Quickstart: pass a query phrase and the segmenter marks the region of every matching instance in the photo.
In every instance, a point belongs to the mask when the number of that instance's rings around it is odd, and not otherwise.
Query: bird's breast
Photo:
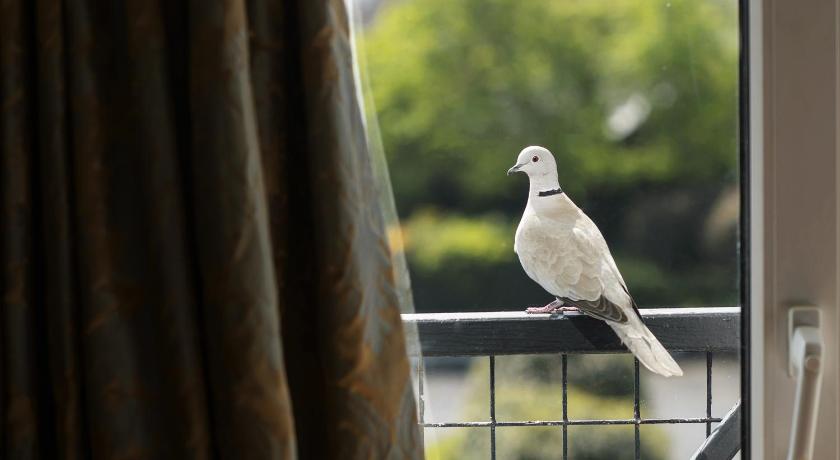
[[[542,218],[535,215],[524,216],[517,229],[514,244],[514,249],[526,271],[542,263],[547,263],[563,255],[564,249],[573,237],[573,226],[566,222]]]

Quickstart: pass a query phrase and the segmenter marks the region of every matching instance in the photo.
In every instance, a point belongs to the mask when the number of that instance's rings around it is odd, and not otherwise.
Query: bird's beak
[[[519,171],[522,166],[524,166],[524,164],[517,164],[509,169],[507,172],[507,174],[508,176],[514,173]]]

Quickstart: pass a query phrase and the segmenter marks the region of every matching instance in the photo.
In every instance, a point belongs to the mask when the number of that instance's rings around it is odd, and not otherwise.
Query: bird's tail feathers
[[[638,316],[632,315],[625,324],[608,322],[621,340],[643,365],[652,372],[668,377],[684,375],[681,368],[653,334],[644,324]]]

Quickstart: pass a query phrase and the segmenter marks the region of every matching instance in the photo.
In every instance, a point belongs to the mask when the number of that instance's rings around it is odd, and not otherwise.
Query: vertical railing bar
[[[490,405],[491,437],[491,460],[496,460],[496,425],[495,402],[495,356],[491,355],[489,358],[490,394]]]
[[[567,386],[568,382],[567,375],[567,354],[561,354],[561,371],[562,393],[562,415],[563,419],[562,434],[563,447],[562,460],[568,460],[568,399]]]
[[[706,418],[711,420],[712,406],[712,352],[707,352],[706,357],[707,370],[706,387]],[[711,431],[711,422],[707,420],[706,425],[706,437],[709,438]]]
[[[417,373],[418,377],[418,392],[419,418],[421,426],[420,433],[420,445],[425,447],[425,425],[425,407],[424,384],[424,359],[421,355],[418,359]]]
[[[418,376],[419,416],[421,423],[425,423],[425,409],[424,386],[424,372],[423,359],[421,356],[418,360]]]
[[[638,359],[634,358],[634,417],[635,421],[634,428],[635,454],[635,459],[640,460],[641,456],[640,447],[640,376],[639,362]]]

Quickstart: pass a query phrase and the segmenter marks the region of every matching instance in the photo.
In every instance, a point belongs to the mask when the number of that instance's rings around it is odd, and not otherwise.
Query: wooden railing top
[[[423,356],[476,356],[555,353],[618,353],[627,351],[610,328],[603,322],[578,313],[569,313],[565,315],[527,314],[523,311],[498,312],[402,314],[405,325],[418,330]],[[700,308],[661,308],[640,310],[643,320],[667,349],[677,352],[734,352],[741,348],[740,329],[741,307],[704,307]],[[417,355],[419,351],[410,346],[410,354]]]

